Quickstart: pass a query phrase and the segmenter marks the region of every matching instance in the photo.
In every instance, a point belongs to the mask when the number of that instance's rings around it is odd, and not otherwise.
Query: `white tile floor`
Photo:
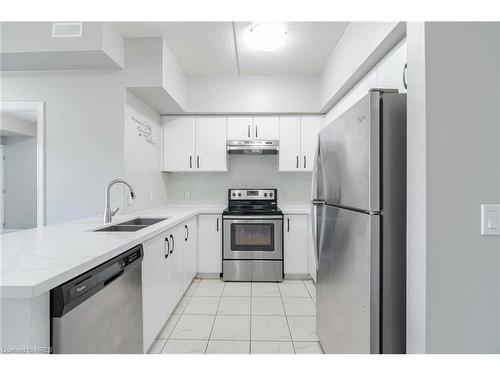
[[[153,344],[150,353],[175,354],[322,354],[315,327],[315,307],[316,287],[312,280],[286,280],[281,283],[264,283],[224,282],[218,279],[195,279]]]

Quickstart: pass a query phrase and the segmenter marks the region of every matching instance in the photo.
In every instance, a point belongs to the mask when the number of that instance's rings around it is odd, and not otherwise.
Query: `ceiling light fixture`
[[[281,47],[285,42],[287,32],[285,24],[281,23],[260,23],[252,25],[247,34],[248,43],[254,48],[263,51],[270,51],[275,50]]]

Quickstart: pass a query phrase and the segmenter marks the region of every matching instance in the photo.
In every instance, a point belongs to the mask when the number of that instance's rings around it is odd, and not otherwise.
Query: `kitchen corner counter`
[[[284,212],[282,213],[286,215],[288,214],[293,215],[297,214],[302,215],[309,215],[311,211],[310,207],[306,205],[279,205],[279,208]]]
[[[103,225],[101,216],[89,218],[23,231],[0,235],[1,248],[0,255],[0,298],[32,299],[45,293],[57,286],[143,242],[180,223],[198,214],[221,214],[225,206],[169,205],[152,209],[115,217],[114,224],[138,217],[148,217],[169,218],[164,221],[135,232],[92,232],[92,230],[101,228],[110,224]]]

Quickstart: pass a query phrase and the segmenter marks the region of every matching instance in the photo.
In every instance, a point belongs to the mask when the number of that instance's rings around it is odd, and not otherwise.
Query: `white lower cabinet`
[[[143,337],[144,353],[148,350],[165,322],[169,314],[168,307],[169,271],[169,260],[166,256],[167,248],[165,238],[168,236],[166,232],[143,243],[143,249],[144,255],[142,265],[142,290],[143,312]]]
[[[198,273],[208,273],[213,274],[222,272],[222,215],[206,214],[202,214],[198,216]]]
[[[184,240],[184,288],[187,289],[195,276],[197,272],[198,261],[197,254],[197,239],[198,235],[197,230],[197,218],[196,216],[184,223],[184,231],[185,229]]]
[[[284,215],[284,270],[285,274],[298,274],[302,275],[310,273],[308,265],[309,261],[309,238],[309,215]]]
[[[167,240],[167,245],[169,253],[168,258],[168,275],[169,279],[168,286],[168,316],[172,313],[183,295],[185,290],[184,287],[184,224],[179,224],[167,232],[168,235]]]
[[[143,243],[144,258],[142,264],[142,291],[143,313],[143,342],[144,352],[148,350],[180,300],[186,289],[184,269],[185,246],[185,234],[185,227],[190,221],[186,221]],[[187,259],[190,265],[192,270],[194,260]]]

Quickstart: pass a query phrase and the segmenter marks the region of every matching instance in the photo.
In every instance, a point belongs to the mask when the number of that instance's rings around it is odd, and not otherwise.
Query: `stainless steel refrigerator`
[[[406,345],[406,127],[406,95],[392,90],[372,90],[344,113],[320,132],[313,176],[311,215],[317,267],[317,332],[325,353],[405,353]]]

